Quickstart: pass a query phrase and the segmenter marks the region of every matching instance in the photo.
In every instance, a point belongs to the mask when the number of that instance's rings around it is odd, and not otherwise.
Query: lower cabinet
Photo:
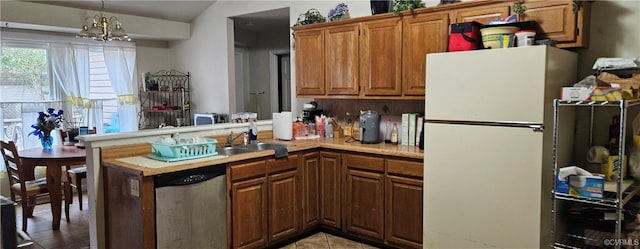
[[[375,242],[398,248],[422,248],[423,168],[421,160],[379,156],[368,154],[324,150],[289,154],[288,158],[274,159],[269,157],[261,159],[232,163],[228,169],[230,194],[231,248],[265,248],[294,237],[305,231],[312,231],[320,226]]]
[[[320,221],[323,225],[339,229],[341,228],[341,198],[342,194],[341,187],[341,183],[342,175],[340,161],[340,153],[330,152],[324,152],[320,152],[320,165],[319,169],[320,187],[320,198],[319,196],[320,204]]]
[[[319,167],[320,167],[319,152],[316,151],[303,154],[303,161],[301,169],[300,169],[302,177],[302,229],[305,230],[312,229],[319,225],[320,220],[319,201],[319,190],[320,186]]]
[[[267,246],[267,182],[266,177],[259,177],[259,178],[241,181],[233,183],[231,188],[232,194],[231,200],[232,216],[232,240],[234,248],[261,248]]]
[[[344,209],[343,217],[345,221],[344,231],[352,233],[369,237],[382,241],[384,237],[384,158],[378,157],[355,155],[343,155],[343,164],[345,172]]]
[[[269,203],[268,214],[269,227],[268,230],[268,244],[270,245],[282,240],[296,235],[301,231],[300,226],[300,220],[302,201],[300,190],[299,169],[301,162],[298,154],[291,154],[287,157],[278,159],[270,158],[266,159],[266,167],[268,182]]]

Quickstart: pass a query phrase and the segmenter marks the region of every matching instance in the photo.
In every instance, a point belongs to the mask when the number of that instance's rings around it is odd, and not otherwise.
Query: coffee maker
[[[320,116],[323,114],[323,110],[321,109],[311,108],[313,109],[303,109],[302,114],[303,122],[306,123],[315,123],[315,116]]]
[[[360,137],[361,143],[365,144],[369,144],[378,143],[382,141],[379,137],[380,129],[380,120],[381,118],[378,112],[369,110],[360,115]]]

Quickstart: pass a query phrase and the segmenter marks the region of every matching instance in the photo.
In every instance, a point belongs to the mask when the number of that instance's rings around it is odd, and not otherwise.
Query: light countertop
[[[259,151],[228,156],[217,155],[209,157],[173,162],[165,162],[152,159],[145,156],[138,156],[106,160],[103,166],[110,167],[122,167],[142,172],[142,176],[150,176],[213,165],[223,164],[238,161],[270,156],[274,156],[274,150]],[[267,142],[280,143],[288,145],[287,150],[291,152],[320,148],[372,154],[386,156],[390,156],[401,157],[409,159],[423,159],[423,151],[414,146],[393,145],[384,143],[372,144],[362,144],[358,142],[345,142],[346,138],[302,140],[288,141],[264,141]]]

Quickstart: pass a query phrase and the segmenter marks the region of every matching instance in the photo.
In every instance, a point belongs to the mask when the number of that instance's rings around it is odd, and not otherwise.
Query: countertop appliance
[[[156,248],[226,248],[226,173],[226,164],[206,167],[158,175],[154,177],[156,206]]]
[[[312,108],[314,109],[303,109],[302,115],[304,124],[305,123],[315,123],[315,116],[319,116],[323,114],[323,110],[322,109],[318,109]]]
[[[194,114],[194,125],[196,126],[201,125],[205,125],[223,123],[227,123],[228,121],[228,115],[226,114],[210,113],[198,113]]]
[[[425,248],[543,248],[550,247],[552,173],[553,98],[559,98],[560,88],[576,83],[577,54],[548,46],[537,46],[445,53],[428,54],[426,58],[426,81],[424,143],[424,164],[423,239]],[[563,141],[558,151],[570,152],[568,141]],[[566,154],[560,158],[572,158]]]
[[[360,115],[360,139],[361,143],[365,143],[369,144],[382,142],[379,135],[380,129],[380,116],[378,112],[369,110]]]

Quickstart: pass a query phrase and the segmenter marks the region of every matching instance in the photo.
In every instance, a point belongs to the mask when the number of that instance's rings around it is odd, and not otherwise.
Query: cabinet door
[[[422,203],[423,197],[423,181],[409,178],[393,176],[387,176],[386,181],[386,203],[385,212],[386,216],[385,229],[385,242],[411,248],[422,248],[422,217],[423,207]]]
[[[268,176],[269,194],[269,239],[270,243],[279,240],[295,235],[299,230],[299,216],[297,205],[300,201],[298,197],[297,187],[298,181],[297,170],[295,170]]]
[[[320,222],[325,225],[337,228],[341,228],[341,178],[340,155],[341,154],[329,152],[320,152],[320,166],[319,170],[320,184]]]
[[[402,23],[400,18],[391,18],[378,21],[363,22],[361,28],[362,33],[360,39],[360,79],[364,88],[363,92],[365,96],[401,96],[401,61],[402,41]]]
[[[382,240],[384,235],[384,193],[383,191],[384,187],[383,174],[363,171],[352,169],[346,169],[345,197],[344,208],[345,230],[348,232],[362,235],[377,239]]]
[[[327,91],[328,95],[358,95],[359,91],[358,68],[359,63],[358,60],[358,48],[359,24],[351,24],[327,28],[325,32],[325,72]]]
[[[325,95],[325,78],[324,66],[325,62],[324,53],[325,46],[324,33],[322,29],[295,31],[295,56],[296,78],[296,93],[299,95]]]
[[[303,229],[306,230],[314,227],[319,224],[320,217],[319,216],[319,186],[320,182],[319,175],[319,167],[320,165],[318,152],[303,154],[302,177],[303,175],[302,184],[303,201],[302,208],[302,221]]]
[[[504,3],[488,6],[484,5],[476,7],[462,9],[458,11],[454,12],[455,18],[454,17],[455,23],[460,23],[476,21],[482,24],[486,24],[490,21],[501,18],[504,18],[510,15],[510,2],[502,2]]]
[[[578,35],[577,24],[578,14],[573,12],[573,1],[565,0],[563,1],[526,1],[523,5],[527,7],[525,13],[521,16],[521,20],[526,21],[536,21],[543,33],[540,37],[556,40],[559,44],[576,42]]]
[[[402,64],[403,74],[402,79],[403,85],[402,87],[404,95],[414,95],[423,96],[425,92],[426,53],[446,52],[448,37],[449,21],[447,13],[427,13],[425,14],[419,14],[413,17],[409,17],[403,20],[403,59]]]
[[[232,200],[233,244],[233,248],[264,248],[267,244],[267,192],[266,177],[232,183],[232,193],[231,202]]]

